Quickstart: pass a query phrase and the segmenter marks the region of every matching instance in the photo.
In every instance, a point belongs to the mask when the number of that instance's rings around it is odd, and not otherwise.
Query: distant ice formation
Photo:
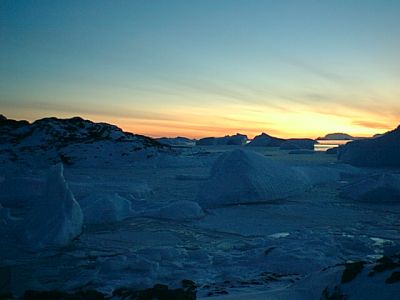
[[[348,143],[342,146],[338,150],[338,159],[343,162],[358,166],[373,167],[387,167],[400,166],[400,126],[394,130],[375,138],[359,140]]]
[[[280,149],[283,150],[296,150],[303,149],[314,150],[314,146],[317,142],[314,140],[305,138],[303,139],[299,139],[293,138],[295,139],[289,139],[285,141],[280,145]]]
[[[162,137],[164,138],[161,138],[155,139],[162,144],[172,146],[181,146],[190,147],[195,145],[196,143],[196,141],[195,140],[184,137],[180,137],[172,138]]]
[[[255,139],[253,139],[247,146],[254,146],[273,147],[280,147],[283,142],[285,142],[285,140],[283,139],[271,136],[265,133],[263,133],[253,138]]]
[[[201,146],[222,145],[244,145],[247,141],[248,139],[246,135],[244,135],[237,133],[236,135],[221,137],[209,137],[203,138],[197,141],[196,140],[196,145]]]

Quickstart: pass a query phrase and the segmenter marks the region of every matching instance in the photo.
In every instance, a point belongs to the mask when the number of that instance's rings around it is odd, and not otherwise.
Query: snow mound
[[[103,194],[98,193],[89,196],[83,199],[79,202],[83,212],[84,218],[84,222],[94,224],[114,222],[120,221],[130,216],[134,213],[130,201],[122,197],[117,194]]]
[[[309,187],[307,179],[303,173],[282,163],[274,161],[257,153],[250,151],[245,151],[240,149],[231,152],[227,152],[221,155],[213,165],[210,178],[201,189],[197,197],[198,203],[203,207],[215,207],[234,204],[261,202],[286,198],[304,191]]]
[[[156,209],[150,210],[145,213],[145,216],[150,217],[164,219],[168,219],[180,221],[192,219],[197,219],[201,218],[205,215],[204,212],[197,202],[191,201],[181,200],[183,201],[177,201],[170,204],[166,206]]]
[[[58,164],[51,168],[47,175],[46,188],[44,193],[34,204],[34,206],[27,216],[22,222],[23,229],[22,230],[23,235],[22,239],[30,249],[35,250],[49,246],[62,246],[66,245],[81,233],[83,221],[83,217],[81,209],[79,205],[76,201],[65,180],[63,174],[63,164]]]
[[[360,201],[382,203],[380,202],[393,203],[400,203],[400,176],[392,174],[376,174],[371,176],[365,177],[347,186],[342,190],[341,197]]]

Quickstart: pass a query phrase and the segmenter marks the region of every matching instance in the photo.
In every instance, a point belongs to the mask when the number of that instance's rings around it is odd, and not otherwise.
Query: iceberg
[[[255,152],[238,149],[221,155],[214,164],[211,171],[211,177],[205,184],[197,195],[197,202],[204,208],[215,207],[236,204],[263,202],[285,198],[305,191],[309,186],[307,177],[301,172],[283,163],[277,162],[270,159]]]
[[[400,127],[381,136],[374,138],[353,141],[339,147],[338,152],[338,160],[347,163],[357,166],[370,167],[391,167],[400,166]]]
[[[283,142],[285,142],[285,140],[283,139],[271,136],[265,133],[263,133],[253,138],[255,139],[253,139],[251,142],[247,144],[247,146],[251,146],[268,147],[280,147]]]
[[[48,171],[45,191],[43,195],[36,200],[33,207],[24,219],[19,222],[22,227],[20,231],[22,235],[22,239],[27,246],[32,250],[36,250],[50,246],[62,246],[66,245],[79,235],[82,231],[83,217],[81,209],[79,205],[76,201],[63,176],[63,164],[57,164]]]
[[[350,184],[343,189],[340,195],[342,197],[364,202],[385,203],[400,203],[400,176],[392,174],[375,174],[370,176],[362,178],[353,183]]]
[[[117,194],[104,194],[96,193],[98,194],[93,194],[83,199],[79,202],[83,212],[84,218],[84,222],[94,224],[122,221],[124,219],[132,215],[133,213],[130,201],[122,197]]]

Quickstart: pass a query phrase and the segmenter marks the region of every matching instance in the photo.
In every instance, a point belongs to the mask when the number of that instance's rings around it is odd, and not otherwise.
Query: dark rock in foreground
[[[387,133],[382,136],[375,138],[354,141],[346,144],[340,147],[338,153],[338,160],[347,163],[357,166],[372,167],[391,167],[400,166],[400,126],[394,130]]]
[[[338,268],[339,270],[344,268],[341,277],[336,277],[337,282],[331,281],[327,287],[323,291],[320,299],[325,300],[367,299],[398,299],[400,278],[400,257],[397,253],[391,256],[384,256],[374,262],[367,262],[361,261],[349,262],[332,267],[332,269]]]

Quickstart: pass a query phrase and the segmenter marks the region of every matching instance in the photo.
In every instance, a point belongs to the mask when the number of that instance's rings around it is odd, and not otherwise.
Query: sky
[[[282,137],[316,137],[332,132],[344,132],[358,136],[367,136],[394,128],[400,123],[400,1],[396,0],[324,0],[259,0],[198,0],[64,1],[26,1],[0,0],[0,112],[10,118],[33,120],[49,116],[65,117],[80,116],[96,121],[103,121],[115,124],[127,131],[152,136],[185,136],[195,138],[240,133],[253,136],[263,132]]]

